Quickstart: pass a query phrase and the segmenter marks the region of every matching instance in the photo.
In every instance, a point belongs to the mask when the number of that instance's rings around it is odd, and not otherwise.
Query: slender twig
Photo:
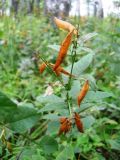
[[[68,106],[70,117],[72,117],[72,109],[71,111],[72,107],[72,102],[69,95],[69,91],[71,87],[71,84],[72,76],[70,76],[68,82],[67,87],[69,87],[65,90],[67,90],[66,97],[66,99]],[[72,61],[71,69],[70,74],[72,75],[74,63],[75,63],[76,54],[77,44],[78,34],[76,38],[77,38],[77,39],[73,41],[73,47],[71,51]],[[79,29],[79,24],[78,26],[78,31]]]
[[[57,76],[53,70],[48,64],[47,62],[43,57],[39,56],[41,60],[45,63],[49,71],[59,80],[63,87],[64,86],[65,87],[61,79]]]

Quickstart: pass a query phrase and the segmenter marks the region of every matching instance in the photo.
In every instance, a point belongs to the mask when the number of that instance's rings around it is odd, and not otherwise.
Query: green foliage
[[[47,20],[43,17],[37,18],[33,16],[26,16],[18,19],[14,19],[11,17],[0,17],[0,86],[1,90],[0,95],[0,159],[11,160],[15,159],[26,160],[30,159],[37,160],[39,159],[44,160],[69,160],[83,159],[96,160],[103,160],[108,159],[112,160],[120,158],[120,124],[119,126],[120,120],[119,114],[120,110],[119,104],[120,104],[119,94],[120,82],[120,73],[119,71],[120,57],[119,53],[120,49],[119,45],[120,41],[119,32],[120,34],[120,23],[117,19],[110,17],[101,21],[101,20],[91,18],[85,23],[80,22],[78,45],[75,49],[76,56],[73,54],[74,44],[72,44],[63,65],[65,69],[77,76],[74,78],[70,78],[65,75],[57,77],[48,69],[41,75],[39,74],[38,65],[44,61],[55,62],[61,43],[67,32],[62,32],[58,33],[56,29],[49,25]],[[72,129],[65,135],[58,135],[60,124],[59,119],[64,116],[70,118],[74,111],[80,113],[84,128],[84,133],[79,132],[74,124],[72,124]],[[90,84],[90,88],[86,96],[79,107],[77,105],[77,96],[86,79],[88,79]],[[51,86],[53,94],[47,89]],[[77,40],[74,38],[73,43]]]
[[[0,108],[1,112],[0,119],[2,125],[4,125],[10,129],[16,132],[24,132],[29,129],[39,120],[39,116],[36,109],[31,104],[17,105],[14,103],[4,95],[5,94],[0,93]]]

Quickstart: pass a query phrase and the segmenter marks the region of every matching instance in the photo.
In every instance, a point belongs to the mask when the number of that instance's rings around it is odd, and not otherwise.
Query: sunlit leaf
[[[49,154],[53,153],[58,150],[58,145],[57,141],[53,138],[49,136],[48,137],[47,135],[43,137],[40,142],[40,145],[44,151],[45,154]]]
[[[68,160],[69,159],[73,160],[74,156],[74,151],[72,146],[70,145],[69,145],[65,147],[62,152],[60,152],[56,158],[56,160]]]

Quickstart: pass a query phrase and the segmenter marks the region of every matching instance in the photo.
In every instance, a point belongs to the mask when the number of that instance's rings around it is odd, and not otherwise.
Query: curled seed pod
[[[75,77],[75,76],[71,74],[65,70],[64,71],[64,67],[63,69],[60,65],[55,71],[56,75],[59,76],[62,74],[60,73],[67,75],[68,76]],[[50,64],[51,68],[54,68],[55,65],[51,63]]]
[[[71,33],[70,31],[64,40],[60,48],[60,50],[58,54],[58,56],[56,60],[56,62],[54,67],[54,71],[60,66],[64,59],[66,55],[72,39],[73,30]]]
[[[47,63],[43,62],[39,67],[39,72],[42,74],[46,68],[48,66],[52,68],[53,70],[53,66],[55,66],[50,63],[46,62]]]
[[[71,127],[71,123],[70,119],[64,117],[60,119],[60,127],[58,135],[61,135],[62,133],[66,134],[69,130],[70,132]]]
[[[75,112],[74,114],[76,115],[74,115],[75,123],[76,125],[78,130],[83,133],[84,132],[83,128],[83,124],[80,118],[80,115],[79,114]]]
[[[76,77],[65,70],[60,66],[55,70],[56,75],[59,76],[62,74],[60,73],[67,75],[67,76]],[[48,63],[42,63],[39,67],[39,72],[42,74],[46,68],[48,64],[49,67],[51,67],[51,69],[53,69],[55,65],[55,64],[50,63],[46,62]]]
[[[54,16],[54,21],[58,27],[59,28],[66,30],[70,32],[74,30],[74,34],[77,35],[77,31],[75,27],[71,24],[65,21],[59,19],[55,17]]]
[[[58,68],[60,72],[66,75],[73,77],[76,77],[65,70],[61,67],[59,66]]]
[[[89,89],[89,84],[88,79],[84,84],[77,98],[78,104],[79,107],[80,105],[80,104],[86,95]]]
[[[44,71],[47,65],[46,63],[42,63],[39,67],[39,72],[42,74]]]

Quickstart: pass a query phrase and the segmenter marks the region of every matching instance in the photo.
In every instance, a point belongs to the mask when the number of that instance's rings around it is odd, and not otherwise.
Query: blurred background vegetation
[[[6,126],[12,117],[7,117],[9,120],[4,123],[0,122],[0,160],[15,160],[27,160],[31,159],[35,160],[39,159],[44,160],[73,160],[77,159],[86,160],[103,160],[107,159],[112,160],[120,160],[120,0],[109,0],[109,2],[105,4],[102,0],[22,0],[1,0],[0,3],[0,87],[0,91],[4,93],[15,103],[29,105],[31,108],[40,109],[44,106],[44,104],[39,96],[46,94],[48,88],[51,87],[55,95],[61,97],[63,89],[55,77],[51,77],[50,73],[46,72],[41,76],[38,69],[38,65],[42,63],[41,58],[54,63],[58,53],[59,47],[65,36],[66,32],[58,30],[53,21],[54,16],[72,23],[77,28],[79,24],[79,44],[76,50],[77,55],[77,59],[82,59],[83,56],[90,54],[94,54],[93,59],[90,65],[82,74],[83,78],[86,77],[91,80],[91,87],[93,91],[105,92],[103,95],[99,94],[93,97],[93,107],[90,111],[86,111],[83,115],[89,115],[88,119],[84,120],[88,130],[83,134],[73,132],[69,136],[55,137],[58,130],[58,123],[49,121],[49,125],[47,120],[43,121],[42,118],[38,120],[34,127],[31,129],[28,124],[28,119],[17,126],[15,130],[13,125],[10,130],[5,129]],[[65,61],[63,66],[65,67],[71,63],[71,58],[68,56]],[[1,98],[0,103],[1,111],[4,103],[3,95],[0,95]],[[107,15],[106,8],[111,2],[112,6]],[[105,93],[113,94],[110,99]],[[27,127],[28,130],[22,130],[22,125]],[[82,7],[85,8],[84,14]],[[106,98],[104,102],[102,97]],[[103,101],[99,103],[98,99]],[[74,84],[78,84],[77,80]],[[46,128],[48,124],[48,131]],[[4,129],[6,130],[3,134]],[[1,115],[0,120],[2,120]]]

